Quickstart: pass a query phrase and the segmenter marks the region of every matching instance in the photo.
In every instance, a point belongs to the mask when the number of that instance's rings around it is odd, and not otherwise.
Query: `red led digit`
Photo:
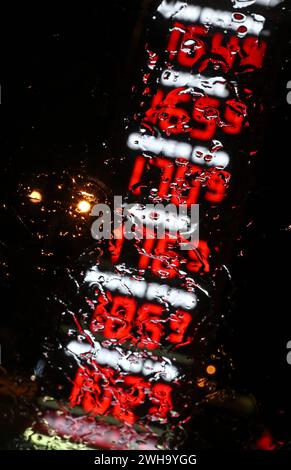
[[[154,159],[153,159],[152,163],[156,166],[162,170],[161,172],[159,188],[158,189],[158,194],[160,197],[167,196],[169,192],[170,183],[171,183],[175,167],[173,163],[174,162],[170,162],[166,159],[158,158]]]
[[[134,195],[140,195],[141,193],[141,187],[137,185],[140,183],[145,166],[146,161],[145,157],[141,156],[138,156],[135,161],[135,163],[131,177],[129,184],[129,190],[131,190]]]
[[[108,338],[115,339],[126,339],[130,335],[130,331],[135,313],[136,309],[136,302],[134,298],[124,297],[118,296],[113,298],[113,304],[111,309],[110,314],[106,320],[104,331],[104,336]]]
[[[179,23],[175,23],[171,34],[169,40],[168,46],[169,56],[170,60],[173,60],[177,55],[177,62],[182,66],[191,68],[206,52],[206,47],[203,41],[199,36],[205,36],[207,32],[207,28],[203,26],[196,25],[185,28],[185,26]]]
[[[124,227],[122,224],[121,226],[115,229],[113,233],[113,237],[109,240],[108,245],[108,251],[109,251],[112,263],[116,263],[119,261],[123,246],[125,238],[124,235]]]
[[[172,62],[177,56],[179,47],[182,35],[185,34],[186,29],[184,25],[180,23],[175,23],[171,31],[171,32],[168,43],[167,49],[169,53],[169,58]]]
[[[228,72],[232,67],[239,51],[239,41],[237,37],[233,36],[223,45],[225,41],[225,36],[221,33],[217,33],[213,35],[211,46],[211,56],[204,59],[197,70],[201,73],[211,64],[215,67],[219,66],[224,73]]]
[[[152,389],[150,398],[154,405],[149,409],[149,413],[155,418],[160,419],[166,419],[169,413],[173,409],[172,396],[171,398],[172,388],[170,385],[164,384],[155,384]]]
[[[251,70],[254,69],[258,69],[262,67],[263,62],[267,46],[266,42],[256,37],[251,36],[244,39],[241,50],[241,55],[240,66]]]
[[[175,251],[167,249],[169,244],[175,244],[178,240],[166,238],[158,240],[155,251],[155,256],[153,260],[151,269],[153,274],[159,277],[169,278],[168,279],[176,277],[179,269],[180,263],[179,257]]]
[[[205,200],[212,203],[219,203],[225,198],[230,178],[230,173],[226,171],[214,169],[208,173],[205,195],[204,196]]]
[[[189,92],[188,93],[184,87],[178,87],[167,94],[164,98],[163,102],[163,106],[170,107],[174,107],[180,104],[186,103],[190,101],[191,99],[191,95]]]
[[[97,300],[98,303],[96,308],[92,316],[90,324],[90,331],[94,333],[103,333],[108,315],[108,311],[110,307],[110,303],[112,302],[113,295],[109,292],[107,292],[105,296],[104,294],[99,294]]]
[[[151,105],[151,107],[146,111],[145,116],[142,122],[143,125],[151,130],[151,125],[156,125],[159,117],[160,110],[162,110],[164,93],[160,88],[154,96]]]
[[[142,121],[143,125],[151,130],[151,125],[159,125],[160,130],[164,131],[168,135],[176,135],[187,131],[187,126],[190,120],[188,113],[182,108],[176,106],[190,101],[192,96],[188,93],[185,93],[185,89],[180,87],[170,92],[164,97],[164,93],[159,89],[153,99],[151,107],[148,111],[146,111],[144,119]]]
[[[189,313],[182,310],[178,310],[170,316],[170,327],[173,331],[166,339],[172,343],[176,344],[185,345],[185,334],[188,327],[192,319],[191,315]],[[192,339],[189,338],[188,342]]]
[[[158,190],[158,194],[160,197],[168,195],[170,184],[171,183],[175,167],[174,163],[162,158],[155,157],[147,160],[150,166],[154,167],[154,166],[161,169],[160,177],[160,181]],[[139,156],[136,161],[131,179],[129,185],[129,189],[132,189],[133,194],[140,194],[140,187],[137,187],[141,181],[145,168],[145,164],[146,160],[145,157]]]
[[[149,384],[139,377],[130,376],[122,377],[122,386],[117,387],[115,390],[115,397],[116,403],[113,408],[112,413],[118,420],[133,424],[137,418],[133,410],[140,405],[144,404],[145,398],[145,391],[149,388]]]
[[[234,99],[226,101],[224,117],[225,117],[226,125],[222,127],[224,132],[230,134],[237,134],[241,132],[242,126],[244,121],[247,114],[247,106],[242,102]]]
[[[176,277],[179,267],[180,263],[178,255],[172,250],[167,250],[167,246],[171,243],[176,243],[176,239],[165,238],[165,239],[156,240],[156,239],[146,239],[143,245],[143,249],[148,255],[142,254],[139,259],[139,266],[141,269],[145,269],[149,266],[151,259],[153,259],[151,269],[152,273],[160,277],[164,277],[171,278]],[[148,256],[153,254],[155,256]]]
[[[185,67],[193,67],[206,52],[206,46],[202,39],[198,36],[205,36],[207,33],[207,28],[203,26],[196,26],[198,25],[188,27],[183,37],[181,45],[178,53],[177,60],[179,64]]]
[[[141,254],[139,258],[139,262],[138,264],[140,269],[147,269],[151,260],[150,254],[151,255],[152,254],[154,246],[156,242],[156,240],[152,238],[153,239],[146,239],[144,242],[143,247],[142,249],[145,254]]]
[[[103,368],[96,364],[94,365],[99,369],[92,371],[85,367],[78,370],[74,383],[73,389],[70,398],[70,405],[73,407],[79,405],[81,405],[86,412],[96,415],[105,414],[108,410],[111,404],[113,396],[113,393],[111,385],[111,379],[114,372],[108,368]]]
[[[201,182],[199,177],[203,171],[201,167],[187,163],[187,165],[179,166],[176,172],[171,191],[172,196],[171,201],[174,204],[178,206],[180,204],[186,204],[188,208],[193,204],[197,204],[201,187]],[[190,181],[188,183],[188,177]]]
[[[92,379],[87,382],[84,386],[85,391],[82,402],[82,405],[85,412],[90,413],[96,416],[99,415],[104,415],[108,410],[111,404],[113,396],[113,391],[112,389],[104,378],[105,369],[103,369],[102,375],[99,373],[95,373]],[[90,393],[90,384],[92,387]],[[108,372],[112,372],[109,368]]]
[[[191,261],[189,261],[186,265],[186,267],[189,272],[193,272],[197,273],[202,271],[207,273],[210,269],[208,259],[210,252],[207,242],[205,241],[200,240],[197,248],[190,250],[187,251],[187,254]]]
[[[150,304],[145,304],[138,309],[137,317],[136,322],[140,339],[138,342],[138,346],[141,348],[152,349],[160,347],[160,340],[164,330],[161,318],[163,311],[163,307],[159,305],[152,304],[148,303]]]
[[[188,127],[190,120],[188,113],[182,108],[178,108],[173,105],[173,107],[169,106],[163,108],[163,111],[159,115],[159,126],[161,131],[165,132],[168,136],[173,135],[177,135],[185,132]]]
[[[219,113],[218,109],[219,105],[219,100],[205,96],[200,98],[195,102],[193,110],[193,118],[196,123],[200,124],[201,128],[193,128],[190,132],[191,137],[195,139],[210,140],[214,136],[219,120]]]
[[[118,339],[124,341],[129,337],[131,328],[136,309],[136,302],[134,298],[124,296],[119,296],[111,297],[110,300],[112,304],[111,309],[109,309],[109,300],[105,300],[105,296],[101,295],[98,298],[98,304],[95,310],[91,321],[90,330],[95,333],[98,332],[102,333],[104,337],[112,339]]]
[[[85,368],[81,367],[82,368],[79,368],[76,374],[75,378],[73,382],[73,387],[69,398],[70,406],[73,407],[80,405],[82,397],[83,392],[84,394],[83,386],[85,382],[86,378],[86,375]]]
[[[119,261],[123,246],[124,241],[124,237],[123,239],[116,240],[118,239],[111,240],[109,241],[108,248],[109,252],[111,256],[111,260],[114,264],[118,262]]]

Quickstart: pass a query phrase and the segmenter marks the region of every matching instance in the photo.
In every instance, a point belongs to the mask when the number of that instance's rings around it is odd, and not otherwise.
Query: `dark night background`
[[[75,259],[88,242],[89,237],[61,243],[52,234],[48,243],[54,256],[44,261],[41,255],[42,244],[34,238],[34,228],[28,221],[36,215],[21,204],[20,185],[35,187],[35,174],[50,173],[54,185],[58,183],[58,175],[65,171],[64,179],[68,192],[73,191],[65,176],[80,173],[85,177],[99,180],[116,192],[122,175],[115,164],[125,157],[124,148],[119,145],[123,138],[124,120],[130,115],[132,86],[137,81],[143,60],[145,23],[150,8],[159,2],[135,0],[111,0],[91,7],[71,4],[68,8],[18,6],[2,13],[0,78],[1,92],[0,118],[1,160],[0,166],[1,226],[0,250],[1,260],[1,324],[0,337],[3,370],[12,375],[16,373],[28,378],[40,354],[44,336],[48,335],[54,319],[45,302],[58,284],[60,273],[56,269]],[[221,333],[225,347],[236,364],[232,387],[242,393],[253,393],[258,403],[258,420],[264,428],[268,428],[277,440],[291,441],[291,366],[286,363],[287,341],[291,340],[290,311],[291,218],[290,203],[290,152],[291,106],[286,103],[286,82],[291,79],[291,68],[287,61],[291,51],[290,39],[283,27],[278,46],[282,60],[273,76],[266,76],[272,90],[267,103],[269,115],[264,139],[265,145],[255,165],[255,179],[248,196],[240,239],[235,243],[232,270],[233,281],[226,296],[232,297],[226,304],[226,323]],[[63,217],[58,223],[66,226],[67,222]],[[45,231],[47,226],[39,226],[38,231]],[[54,224],[53,215],[49,223]]]

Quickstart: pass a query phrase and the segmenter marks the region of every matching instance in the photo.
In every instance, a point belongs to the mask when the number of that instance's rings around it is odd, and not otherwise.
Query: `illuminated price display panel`
[[[157,216],[155,207],[148,215],[153,219],[160,219],[165,205],[182,206],[189,221],[193,205],[199,204],[199,238],[191,241],[169,233],[159,239],[156,229],[146,230],[141,222],[137,236],[127,240],[125,222],[116,228],[107,244],[104,256],[88,263],[81,293],[81,301],[68,316],[75,324],[70,329],[66,346],[67,356],[74,361],[75,372],[69,395],[71,409],[80,409],[88,415],[116,426],[107,439],[117,449],[122,435],[122,448],[129,448],[141,438],[153,449],[157,444],[176,448],[197,403],[208,393],[215,391],[215,382],[208,377],[216,372],[216,367],[209,366],[214,355],[212,342],[217,322],[214,299],[218,297],[216,277],[223,267],[223,251],[228,243],[223,234],[235,205],[240,204],[240,194],[244,195],[249,158],[257,152],[257,119],[262,110],[260,91],[262,86],[264,65],[271,33],[266,17],[267,6],[262,0],[255,5],[245,5],[238,1],[233,5],[230,1],[201,4],[163,1],[154,16],[147,46],[148,62],[143,75],[140,105],[130,126],[127,139],[129,172],[126,201],[139,207],[159,204],[160,212]],[[106,446],[100,437],[101,432],[90,445]],[[130,426],[146,438],[132,437]]]

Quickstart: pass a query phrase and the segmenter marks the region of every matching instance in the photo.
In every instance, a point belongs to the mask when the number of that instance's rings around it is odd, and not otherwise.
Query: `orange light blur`
[[[207,365],[206,371],[208,375],[214,375],[216,372],[216,367],[213,365],[209,365],[208,367]]]
[[[83,213],[88,213],[91,209],[91,205],[88,201],[84,200],[82,200],[78,202],[77,207],[78,212]]]
[[[204,388],[206,384],[206,379],[204,378],[200,378],[199,380],[198,378],[197,384],[199,388]]]
[[[28,197],[30,198],[31,202],[36,203],[36,204],[41,202],[42,200],[42,194],[38,191],[37,190],[33,190],[29,195]]]

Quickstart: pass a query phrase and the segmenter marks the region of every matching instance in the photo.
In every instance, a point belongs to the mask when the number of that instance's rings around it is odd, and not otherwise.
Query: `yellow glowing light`
[[[216,372],[216,367],[213,365],[209,365],[208,367],[207,365],[206,371],[208,375],[214,375]]]
[[[40,203],[42,200],[42,195],[39,191],[35,190],[33,190],[29,195],[29,197],[31,201],[31,202],[36,203]]]
[[[200,378],[197,380],[197,384],[199,388],[204,388],[206,384],[206,379],[204,378]]]
[[[93,448],[88,447],[80,443],[75,443],[57,436],[48,436],[36,432],[31,428],[27,428],[24,433],[23,436],[26,441],[29,442],[39,450],[47,449],[52,450],[93,450]]]
[[[78,202],[77,208],[80,213],[87,213],[89,212],[91,208],[91,204],[87,201],[86,200],[82,200]]]

